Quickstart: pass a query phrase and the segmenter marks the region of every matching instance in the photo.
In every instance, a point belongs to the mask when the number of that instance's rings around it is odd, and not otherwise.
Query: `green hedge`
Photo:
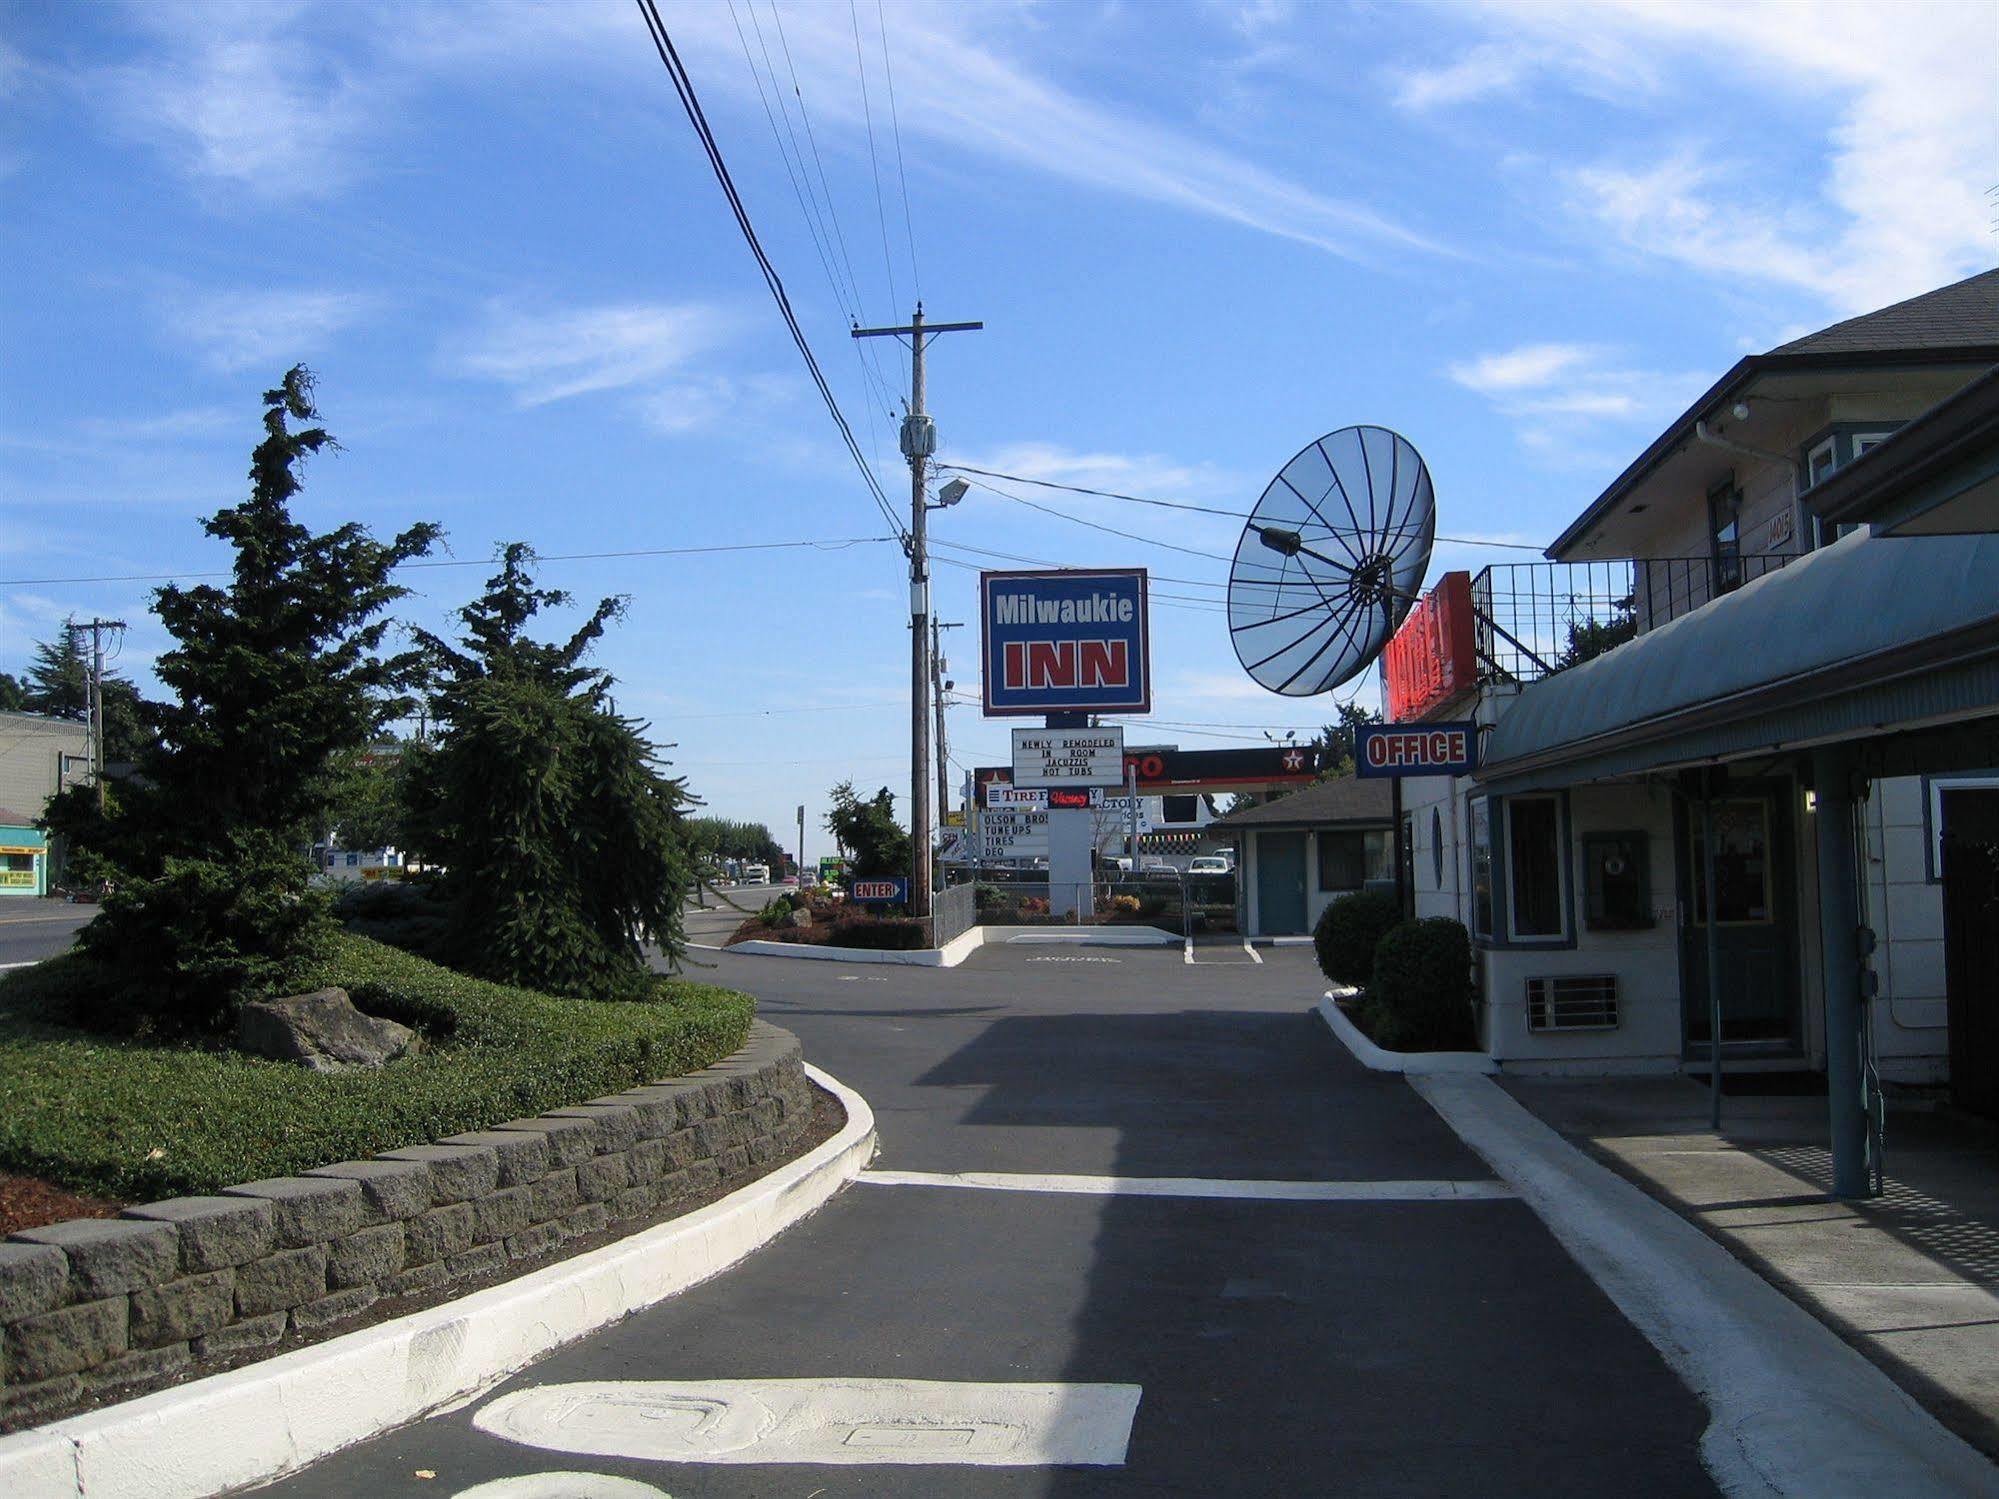
[[[1326,905],[1314,929],[1314,946],[1322,972],[1335,983],[1365,988],[1372,979],[1376,951],[1383,936],[1401,921],[1400,901],[1393,895],[1375,890],[1344,895]]]
[[[1473,1019],[1470,940],[1465,926],[1446,916],[1402,923],[1386,933],[1376,950],[1372,982],[1366,995],[1363,1019],[1374,1040],[1387,1049],[1403,1051],[1476,1049]]]
[[[364,938],[344,934],[304,987],[343,986],[362,1009],[412,1024],[425,1036],[425,1050],[380,1069],[317,1074],[294,1065],[252,1059],[221,1046],[187,1047],[105,1036],[75,1024],[97,978],[87,959],[73,953],[0,978],[0,1167],[41,1176],[69,1188],[134,1200],[211,1191],[246,1180],[279,1176],[535,1114],[706,1066],[744,1044],[755,1004],[749,996],[717,987],[662,979],[654,1001],[570,1000],[473,979]]]

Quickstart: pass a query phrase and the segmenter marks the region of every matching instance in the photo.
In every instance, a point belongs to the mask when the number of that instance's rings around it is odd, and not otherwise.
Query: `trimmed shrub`
[[[334,898],[333,915],[348,932],[436,962],[443,954],[449,910],[436,888],[430,881],[399,881],[353,884]]]
[[[165,1045],[105,1036],[80,1028],[80,1016],[115,978],[85,954],[73,953],[0,977],[0,1167],[37,1175],[69,1188],[137,1202],[289,1174],[573,1104],[705,1066],[742,1046],[755,1005],[748,995],[710,986],[656,978],[646,1000],[569,1000],[474,979],[354,935],[340,934],[300,982],[345,987],[361,1010],[413,1025],[429,1043],[423,1052],[379,1068],[323,1073],[246,1056],[220,1045]]]
[[[1376,891],[1363,891],[1339,897],[1325,907],[1314,929],[1314,944],[1320,968],[1334,983],[1366,988],[1372,980],[1378,947],[1383,937],[1401,921],[1400,903],[1393,895]]]
[[[1363,1017],[1375,1041],[1387,1049],[1406,1051],[1474,1049],[1470,940],[1464,925],[1449,917],[1433,917],[1396,925],[1382,938],[1376,952]]]
[[[759,913],[758,919],[767,927],[775,927],[783,924],[795,908],[791,899],[786,896],[779,896],[766,904]]]
[[[840,923],[828,938],[827,945],[857,949],[884,950],[915,950],[925,946],[925,923],[919,920],[904,919],[850,921]]]

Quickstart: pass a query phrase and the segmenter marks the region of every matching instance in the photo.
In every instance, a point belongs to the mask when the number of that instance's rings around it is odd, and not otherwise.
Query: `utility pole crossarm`
[[[950,323],[927,323],[897,327],[862,328],[856,327],[850,330],[850,336],[855,338],[889,336],[912,336],[920,332],[932,334],[961,331],[981,331],[985,327],[982,321]]]

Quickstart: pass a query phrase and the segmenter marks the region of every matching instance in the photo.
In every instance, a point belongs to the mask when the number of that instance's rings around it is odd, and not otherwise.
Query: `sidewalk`
[[[1503,1077],[1499,1084],[1532,1113],[1692,1222],[1837,1331],[1958,1434],[1991,1456],[1999,1457],[1999,1128],[1948,1113],[1890,1112],[1885,1196],[1857,1203],[1832,1202],[1824,1096],[1723,1096],[1723,1133],[1708,1132],[1708,1089],[1689,1079],[1552,1079]]]

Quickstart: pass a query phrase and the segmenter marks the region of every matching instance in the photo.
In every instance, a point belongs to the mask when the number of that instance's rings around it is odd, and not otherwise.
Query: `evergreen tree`
[[[87,724],[89,717],[90,650],[67,624],[56,641],[36,643],[25,683],[20,684],[21,710]],[[141,697],[135,686],[107,666],[102,683],[106,762],[115,763],[135,761],[142,747],[154,737],[149,720],[154,706]]]
[[[907,876],[912,861],[909,834],[894,819],[892,793],[884,786],[872,797],[863,799],[855,792],[851,781],[842,781],[829,791],[831,806],[826,818],[826,827],[853,856],[852,874],[863,878]]]
[[[27,706],[28,701],[27,690],[21,681],[10,673],[0,673],[0,711],[18,712],[32,711]]]
[[[1350,702],[1338,705],[1338,722],[1323,726],[1316,741],[1320,749],[1321,767],[1317,779],[1323,781],[1343,778],[1354,775],[1356,734],[1357,727],[1383,722],[1381,711]]]
[[[406,771],[409,838],[424,862],[438,865],[449,914],[447,952],[456,967],[554,993],[601,998],[640,998],[654,987],[642,943],[655,942],[675,964],[682,955],[681,910],[694,878],[681,810],[689,800],[682,781],[664,776],[640,725],[608,707],[609,675],[580,663],[622,605],[607,598],[566,642],[557,646],[532,640],[524,630],[541,610],[569,603],[566,593],[534,587],[528,547],[512,544],[482,597],[459,612],[465,632],[458,647],[420,631],[439,683],[432,704],[440,736]]]
[[[358,746],[405,705],[393,695],[407,664],[377,654],[388,623],[382,612],[404,592],[389,580],[396,566],[432,547],[438,528],[421,524],[382,544],[354,523],[317,536],[290,514],[303,462],[333,442],[315,420],[310,373],[296,366],[264,398],[264,438],[252,455],[250,498],[207,519],[204,529],[235,549],[228,586],[162,587],[153,609],[176,644],[154,666],[174,699],[152,709],[161,735],[138,750],[138,776],[123,785],[107,816],[97,816],[94,799],[70,793],[51,807],[48,822],[93,854],[113,886],[101,913],[82,934],[83,946],[122,975],[130,1003],[161,1023],[183,1028],[226,1025],[239,998],[290,982],[330,928],[321,902],[308,889],[307,845],[323,820],[331,787],[326,769],[336,752]]]

